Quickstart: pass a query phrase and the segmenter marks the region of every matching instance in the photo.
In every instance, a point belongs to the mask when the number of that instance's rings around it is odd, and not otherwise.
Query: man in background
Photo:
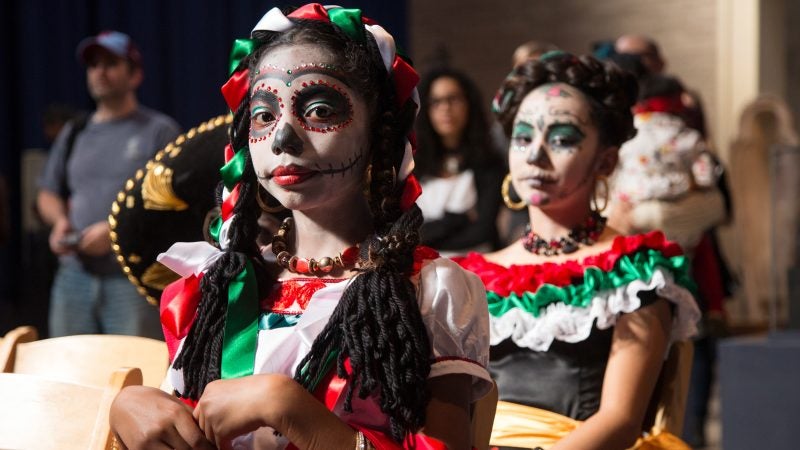
[[[49,239],[49,247],[59,258],[59,265],[51,294],[50,337],[77,334],[126,334],[159,338],[161,334],[157,309],[148,304],[122,272],[112,251],[108,218],[110,206],[125,182],[159,150],[176,138],[180,131],[175,121],[163,114],[138,104],[136,92],[143,79],[142,56],[129,36],[117,31],[106,31],[81,41],[77,49],[77,57],[86,68],[88,90],[97,108],[85,118],[74,120],[62,129],[51,149],[49,158],[39,182],[37,205],[42,218],[52,229]]]

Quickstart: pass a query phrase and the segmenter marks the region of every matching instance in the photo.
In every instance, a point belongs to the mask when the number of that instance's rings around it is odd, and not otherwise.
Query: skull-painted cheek
[[[261,83],[254,87],[250,102],[250,126],[249,143],[256,143],[264,140],[272,136],[276,125],[282,116],[281,112],[285,106],[282,98],[278,96],[278,90],[264,83]]]
[[[348,126],[353,121],[353,107],[351,99],[346,92],[333,83],[321,79],[302,82],[301,89],[295,91],[292,97],[292,111],[302,128],[309,131],[325,133],[338,131]]]

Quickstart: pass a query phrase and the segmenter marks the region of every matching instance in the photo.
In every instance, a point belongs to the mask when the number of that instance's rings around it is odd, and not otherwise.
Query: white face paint
[[[262,186],[286,208],[300,210],[317,207],[325,203],[346,201],[353,196],[362,196],[362,181],[369,158],[368,112],[366,103],[347,83],[346,77],[336,68],[336,62],[326,49],[309,44],[282,46],[271,50],[263,56],[253,77],[250,93],[250,152],[256,173]]]
[[[520,197],[532,206],[544,207],[565,201],[571,201],[574,196],[589,196],[594,186],[594,167],[600,149],[598,131],[591,117],[590,104],[582,92],[564,83],[543,85],[528,93],[521,103],[513,124],[509,155],[509,166],[514,188]]]

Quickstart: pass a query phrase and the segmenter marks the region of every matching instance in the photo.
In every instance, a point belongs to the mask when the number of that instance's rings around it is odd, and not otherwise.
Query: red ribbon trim
[[[199,276],[192,275],[169,284],[162,293],[160,305],[160,318],[171,362],[174,358],[180,342],[187,334],[196,316],[198,303],[201,297],[200,284],[203,274]]]
[[[402,106],[410,97],[413,90],[418,83],[420,78],[416,71],[404,60],[400,57],[396,56],[392,65],[392,73],[397,97],[398,105]]]
[[[414,174],[410,174],[404,182],[403,191],[400,200],[400,207],[402,211],[408,211],[422,192],[422,188]]]
[[[647,249],[659,251],[667,258],[683,255],[683,251],[676,243],[668,241],[660,230],[644,234],[629,236],[619,236],[614,239],[611,249],[605,252],[588,257],[581,261],[572,260],[561,263],[550,263],[504,266],[487,261],[483,256],[477,253],[471,253],[464,257],[454,257],[453,260],[466,269],[478,275],[484,283],[487,290],[506,297],[512,292],[535,292],[543,284],[549,284],[560,287],[568,286],[578,279],[582,279],[586,267],[595,267],[607,272],[612,270],[620,258]]]
[[[238,201],[239,197],[241,183],[237,183],[234,187],[230,194],[222,204],[221,207],[221,216],[224,221],[228,220],[232,213],[235,206]]]
[[[231,111],[236,111],[249,90],[249,69],[244,69],[234,73],[222,87],[221,90],[223,96],[228,106]]]
[[[330,21],[327,11],[324,6],[318,3],[311,3],[303,6],[290,13],[287,17],[291,18],[323,21],[329,23]]]

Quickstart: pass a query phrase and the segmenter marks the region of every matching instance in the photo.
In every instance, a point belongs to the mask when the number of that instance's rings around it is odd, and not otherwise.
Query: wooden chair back
[[[473,405],[472,418],[472,443],[474,448],[478,450],[488,450],[490,439],[499,396],[496,383],[493,382],[493,387],[487,394]]]
[[[643,428],[647,430],[660,431],[667,431],[677,436],[681,436],[682,432],[689,387],[694,348],[691,340],[673,342],[668,356],[663,365]]]
[[[33,375],[0,373],[0,441],[0,449],[15,449],[108,450],[113,448],[113,436],[109,423],[109,412],[112,401],[124,386],[142,384],[141,370],[133,368],[121,368],[112,373],[104,387],[89,386],[54,380]]]
[[[0,372],[12,372],[13,368],[18,344],[30,342],[38,339],[38,334],[36,329],[31,326],[20,326],[6,333],[0,341]]]
[[[15,361],[11,371],[15,373],[41,375],[60,380],[96,386],[105,386],[111,373],[118,367],[135,367],[141,369],[144,386],[159,387],[164,379],[168,366],[168,353],[166,345],[163,341],[143,337],[114,335],[76,335],[41,340],[18,344]]]

